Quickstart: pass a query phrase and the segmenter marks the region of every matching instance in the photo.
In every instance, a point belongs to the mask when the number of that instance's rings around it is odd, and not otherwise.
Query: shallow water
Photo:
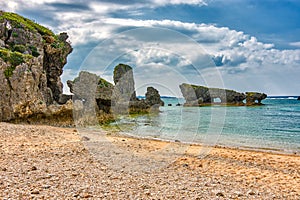
[[[189,143],[198,143],[208,145],[221,145],[225,146],[277,150],[291,152],[300,152],[300,102],[296,98],[280,97],[263,100],[264,106],[249,107],[243,106],[239,107],[223,106],[197,107],[191,107],[175,106],[178,102],[183,103],[184,99],[170,98],[162,98],[166,106],[160,107],[160,113],[149,115],[124,116],[111,125],[116,125],[125,133],[134,136],[156,138],[164,140],[176,140]],[[167,106],[170,102],[173,106]]]

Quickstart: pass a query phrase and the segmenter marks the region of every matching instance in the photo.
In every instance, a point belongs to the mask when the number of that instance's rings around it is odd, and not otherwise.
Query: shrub
[[[32,56],[30,55],[26,55],[19,52],[13,52],[7,49],[0,49],[0,58],[1,58],[6,62],[10,63],[11,64],[4,72],[5,77],[7,78],[12,76],[13,72],[17,66],[23,63],[27,60],[32,58]]]
[[[98,82],[98,86],[102,88],[103,87],[107,87],[112,86],[112,84],[105,80],[106,79],[100,78]]]
[[[21,53],[17,52],[14,52],[10,53],[9,63],[10,62],[12,66],[17,66],[23,63],[24,63],[23,55]]]
[[[16,67],[12,66],[11,66],[7,68],[4,72],[5,77],[8,78],[12,76],[13,75],[13,71],[14,71]]]
[[[18,51],[16,52],[24,53],[26,51],[26,47],[23,45],[14,45],[13,47],[13,51]]]
[[[12,34],[13,37],[18,37],[18,33],[14,32]]]
[[[64,42],[62,42],[58,40],[54,41],[56,42],[51,43],[51,47],[56,48],[54,49],[59,49],[64,48],[65,45]]]
[[[37,57],[41,54],[39,54],[36,47],[34,46],[29,46],[29,48],[31,51],[31,55],[35,57]]]

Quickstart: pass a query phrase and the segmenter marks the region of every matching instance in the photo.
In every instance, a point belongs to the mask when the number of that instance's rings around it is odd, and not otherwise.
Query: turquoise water
[[[268,98],[263,101],[264,106],[250,107],[243,106],[239,107],[222,106],[200,107],[191,107],[175,106],[178,102],[182,104],[185,100],[174,98],[162,98],[166,105],[160,108],[160,114],[121,117],[115,124],[125,133],[134,136],[156,138],[164,140],[177,140],[188,143],[197,143],[209,145],[218,145],[236,147],[277,150],[291,152],[300,152],[300,102],[296,98],[280,97]],[[172,107],[167,105],[172,103]]]

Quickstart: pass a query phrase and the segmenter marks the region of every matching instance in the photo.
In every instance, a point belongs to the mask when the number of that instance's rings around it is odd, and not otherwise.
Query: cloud
[[[291,46],[292,46],[300,48],[300,40],[299,42],[294,42],[288,44]]]
[[[159,6],[172,5],[184,4],[191,5],[195,5],[202,6],[207,5],[206,1],[202,0],[152,0],[151,3],[152,4]]]
[[[71,12],[75,11],[78,12],[83,11],[90,10],[89,4],[88,6],[86,3],[71,3],[73,4],[67,3],[55,2],[53,3],[47,3],[44,5],[51,7],[57,11],[63,11],[61,12],[69,11],[67,12],[73,11]]]
[[[247,83],[260,87],[254,83],[256,77],[260,80],[270,80],[273,73],[275,77],[280,74],[286,77],[291,76],[283,84],[292,84],[291,80],[296,80],[295,74],[299,74],[300,54],[300,49],[286,50],[279,50],[271,43],[263,43],[256,37],[225,27],[220,27],[216,24],[190,23],[176,20],[160,19],[156,20],[138,19],[125,17],[123,13],[127,13],[131,16],[141,16],[147,11],[153,11],[158,7],[187,4],[194,6],[208,6],[207,1],[201,0],[186,1],[182,0],[149,0],[142,3],[138,1],[125,1],[117,0],[109,1],[57,0],[13,0],[9,1],[0,1],[0,7],[5,10],[24,13],[33,18],[57,32],[67,31],[75,51],[70,55],[65,76],[71,79],[74,74],[67,70],[78,68],[83,61],[82,69],[89,68],[107,77],[111,75],[112,66],[121,62],[125,62],[138,68],[136,73],[145,79],[139,79],[140,83],[153,80],[160,81],[159,76],[164,75],[176,85],[185,78],[194,83],[204,83],[210,76],[213,83],[213,74],[217,73],[214,68],[222,74],[225,84],[233,88],[235,84],[251,89]],[[300,47],[300,42],[293,42],[288,45],[294,47]],[[94,52],[88,52],[96,45]],[[151,71],[153,76],[147,79]],[[169,74],[167,69],[173,69]],[[179,78],[178,73],[184,77]],[[91,55],[85,60],[86,55]],[[269,72],[270,76],[266,76]]]
[[[82,10],[80,11],[88,10],[92,10],[96,13],[100,14],[101,13],[103,14],[118,10],[129,10],[130,12],[137,13],[136,9],[149,8],[153,8],[170,5],[178,5],[182,4],[189,5],[194,5],[203,6],[207,5],[206,1],[202,0],[189,0],[191,1],[183,0],[150,0],[142,2],[137,0],[129,1],[111,0],[113,1],[107,0],[103,0],[99,1],[95,0],[91,1],[75,0],[33,0],[29,1],[25,0],[11,0],[9,1],[4,1],[0,2],[1,8],[7,11],[11,11],[13,12],[25,10],[29,8],[37,8],[39,9],[44,6],[50,10],[57,11],[61,10],[62,11],[66,11]]]

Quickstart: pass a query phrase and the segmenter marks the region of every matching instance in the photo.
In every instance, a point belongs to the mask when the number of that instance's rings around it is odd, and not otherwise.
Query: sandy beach
[[[92,134],[84,136],[75,128],[62,128],[46,126],[16,125],[0,122],[0,199],[135,199],[300,199],[300,155],[289,155],[281,153],[275,153],[217,147],[210,149],[207,155],[199,158],[199,152],[203,149],[202,146],[181,144],[177,142],[171,143],[153,140],[132,138],[105,132],[100,139],[106,138],[102,143],[108,146],[99,146]],[[147,170],[134,169],[137,165],[135,161],[142,166],[148,166]],[[121,162],[127,156],[131,158],[130,163]],[[107,147],[115,147],[108,151]],[[134,170],[130,171],[131,166]]]

